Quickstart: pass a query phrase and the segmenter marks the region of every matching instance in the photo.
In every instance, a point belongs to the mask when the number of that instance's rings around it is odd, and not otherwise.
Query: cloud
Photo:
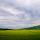
[[[14,28],[15,29],[15,28],[25,28],[26,27],[27,28],[27,27],[31,27],[34,26],[34,24],[37,25],[36,23],[39,23],[40,24],[39,21],[40,19],[39,19],[40,17],[39,16],[40,16],[40,11],[39,12],[40,4],[38,2],[40,2],[40,1],[37,0],[37,1],[36,0],[0,0],[0,13],[1,15],[0,15],[0,24],[3,24],[5,27],[7,27],[7,28]],[[39,4],[39,6],[37,6]],[[34,4],[36,4],[34,5]],[[37,3],[38,3],[38,4]],[[5,16],[6,15],[6,16]],[[37,20],[38,19],[38,20]]]
[[[35,25],[40,25],[40,0],[32,0],[32,23],[33,27]]]

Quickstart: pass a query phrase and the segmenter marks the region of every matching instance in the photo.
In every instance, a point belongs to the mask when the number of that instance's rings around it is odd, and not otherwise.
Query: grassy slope
[[[40,30],[0,30],[0,40],[40,40]]]

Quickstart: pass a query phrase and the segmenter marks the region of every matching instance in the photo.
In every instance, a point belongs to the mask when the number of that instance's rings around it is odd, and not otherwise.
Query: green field
[[[40,30],[0,30],[0,40],[40,40]]]

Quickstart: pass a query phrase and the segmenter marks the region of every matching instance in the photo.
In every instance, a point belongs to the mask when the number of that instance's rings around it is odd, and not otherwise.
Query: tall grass
[[[0,40],[40,40],[40,30],[0,30]]]

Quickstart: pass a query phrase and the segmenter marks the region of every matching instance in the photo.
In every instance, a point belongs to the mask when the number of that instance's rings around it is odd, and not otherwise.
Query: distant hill
[[[40,29],[40,25],[37,26],[26,28],[23,29]]]

